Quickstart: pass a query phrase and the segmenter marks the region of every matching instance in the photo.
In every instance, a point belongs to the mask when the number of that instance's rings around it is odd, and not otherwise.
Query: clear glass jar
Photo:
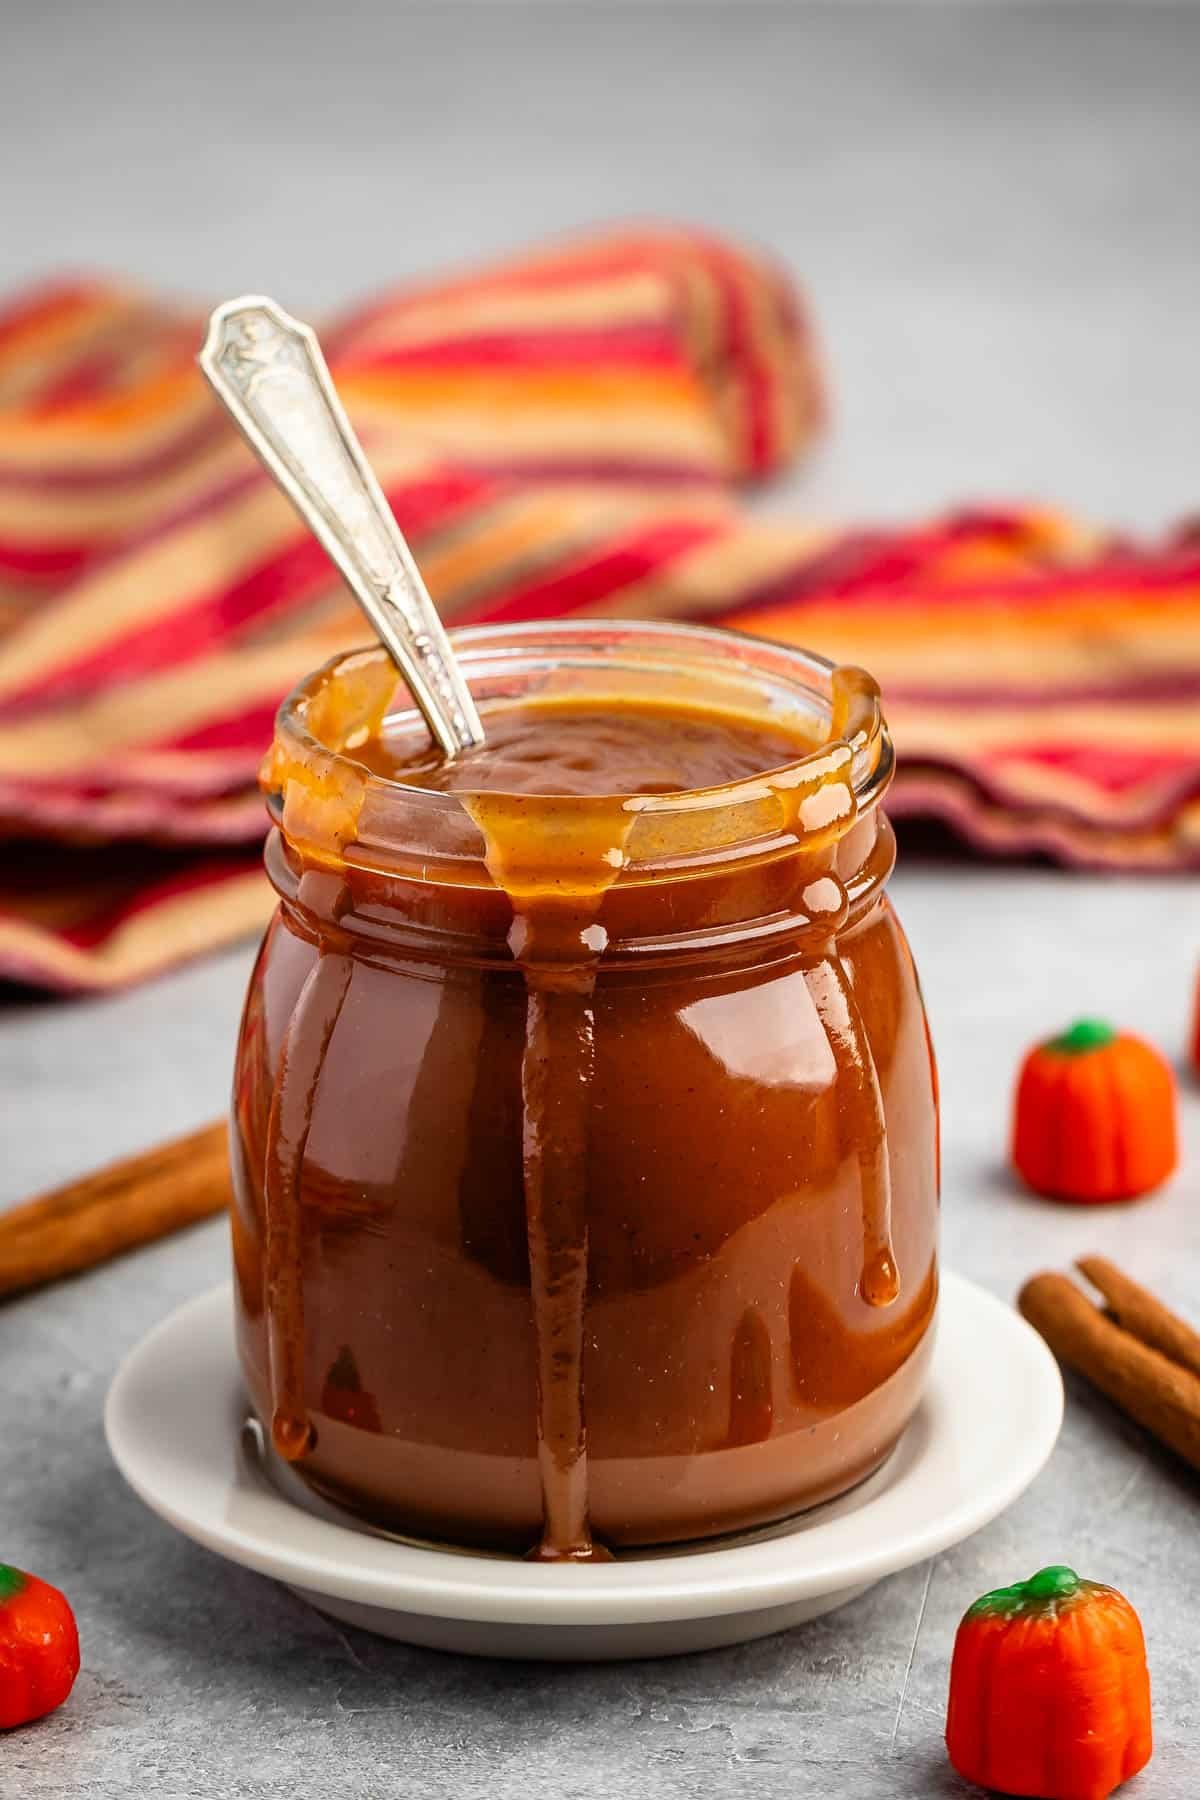
[[[457,632],[455,644],[477,698],[567,694],[614,706],[640,696],[802,724],[816,747],[795,764],[714,790],[635,797],[623,865],[599,899],[579,1201],[587,1228],[579,1396],[586,1424],[586,1498],[597,1539],[615,1546],[687,1540],[754,1527],[835,1495],[868,1475],[893,1447],[920,1398],[936,1304],[937,1083],[915,967],[885,890],[895,842],[878,803],[891,773],[891,747],[870,680],[789,648],[696,627],[557,622]],[[395,678],[378,650],[329,663],[284,703],[265,777],[274,824],[265,859],[280,902],[251,978],[236,1064],[234,1246],[240,1355],[252,1403],[307,1483],[368,1520],[409,1534],[521,1551],[536,1543],[544,1521],[538,1445],[546,1364],[531,1273],[523,1150],[528,980],[510,948],[514,901],[491,877],[482,833],[459,795],[418,789],[370,773],[354,755],[390,703]],[[536,837],[539,862],[569,857],[574,803],[558,800],[551,830]]]

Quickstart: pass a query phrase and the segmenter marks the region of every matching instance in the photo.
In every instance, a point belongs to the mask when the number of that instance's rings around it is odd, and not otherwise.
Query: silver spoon
[[[314,331],[266,297],[246,296],[222,304],[214,310],[198,361],[203,373],[253,449],[339,569],[412,692],[434,738],[449,758],[482,744],[484,733],[479,714],[423,579],[342,407]]]

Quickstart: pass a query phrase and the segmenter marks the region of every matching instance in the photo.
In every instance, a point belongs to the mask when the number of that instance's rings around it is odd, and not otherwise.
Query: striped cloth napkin
[[[821,383],[811,332],[796,288],[769,263],[704,235],[666,230],[601,236],[434,285],[408,288],[323,327],[323,340],[342,393],[445,618],[458,622],[579,614],[706,617],[866,664],[881,680],[901,757],[891,812],[938,818],[985,851],[1038,851],[1086,865],[1158,870],[1200,864],[1200,533],[1148,548],[1102,536],[1046,511],[973,513],[910,529],[867,531],[773,519],[740,507],[737,495],[807,449],[822,423]],[[203,318],[108,284],[78,283],[34,291],[0,316],[0,977],[63,991],[112,988],[259,927],[272,902],[257,860],[265,819],[254,776],[279,698],[302,673],[365,632],[322,555],[220,414],[192,365]]]

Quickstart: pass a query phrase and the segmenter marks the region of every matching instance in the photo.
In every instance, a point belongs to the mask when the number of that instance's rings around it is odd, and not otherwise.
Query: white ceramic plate
[[[409,1542],[375,1533],[311,1497],[294,1476],[264,1461],[246,1426],[247,1408],[234,1352],[230,1290],[226,1286],[186,1304],[150,1333],[122,1364],[109,1391],[105,1423],[110,1449],[125,1479],[150,1507],[187,1536],[235,1562],[279,1579],[330,1615],[404,1641],[480,1655],[574,1659],[665,1655],[733,1643],[787,1628],[855,1598],[873,1583],[970,1535],[1006,1508],[1036,1476],[1051,1452],[1061,1424],[1063,1396],[1058,1367],[1040,1338],[1005,1304],[961,1278],[944,1273],[928,1393],[888,1464],[850,1494],[782,1525],[714,1547],[626,1555],[608,1565],[551,1566]]]

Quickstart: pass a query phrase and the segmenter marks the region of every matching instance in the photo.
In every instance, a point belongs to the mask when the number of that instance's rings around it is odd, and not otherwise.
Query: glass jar
[[[706,628],[582,621],[459,631],[454,644],[478,700],[540,696],[714,706],[803,729],[814,749],[791,765],[722,788],[630,798],[623,856],[595,903],[574,1193],[581,1224],[576,1481],[598,1540],[613,1547],[682,1541],[754,1527],[831,1497],[867,1476],[892,1449],[921,1396],[936,1300],[937,1096],[931,1047],[912,958],[885,891],[895,840],[878,803],[892,771],[891,747],[870,679],[808,654]],[[354,757],[393,699],[394,672],[375,649],[336,659],[302,684],[282,707],[264,780],[273,821],[265,863],[280,900],[250,982],[235,1069],[233,1231],[239,1352],[252,1404],[311,1487],[374,1523],[412,1535],[523,1552],[544,1526],[547,1393],[566,1352],[549,1340],[527,1194],[530,973],[513,958],[514,890],[496,883],[481,828],[459,794],[419,789],[373,774]],[[561,880],[584,801],[557,800],[534,837],[529,882]]]

